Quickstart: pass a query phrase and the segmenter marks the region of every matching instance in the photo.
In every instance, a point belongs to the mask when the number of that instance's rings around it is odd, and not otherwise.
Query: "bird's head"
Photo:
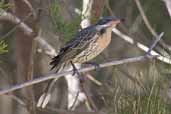
[[[111,16],[106,16],[108,17],[103,17],[96,23],[97,29],[99,29],[112,28],[116,26],[116,25],[124,21],[124,19],[122,18],[118,18]]]

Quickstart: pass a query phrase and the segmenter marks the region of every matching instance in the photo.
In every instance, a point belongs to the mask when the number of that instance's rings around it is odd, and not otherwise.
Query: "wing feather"
[[[95,28],[96,27],[90,26],[92,27],[88,27],[82,30],[76,34],[75,38],[70,41],[66,43],[64,47],[60,49],[60,51],[58,55],[54,57],[50,63],[51,66],[52,64],[52,66],[51,70],[55,68],[56,67],[58,71],[59,68],[57,67],[62,67],[59,65],[65,62],[70,61],[77,55],[83,51],[86,47],[87,46],[88,46],[93,36],[94,36],[99,33],[98,32]]]

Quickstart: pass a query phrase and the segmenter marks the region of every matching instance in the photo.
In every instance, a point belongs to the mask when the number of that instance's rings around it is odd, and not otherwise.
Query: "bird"
[[[50,63],[51,66],[52,64],[51,70],[55,69],[56,72],[59,72],[63,70],[68,68],[69,66],[73,66],[74,63],[78,63],[82,64],[87,62],[91,60],[97,56],[106,48],[107,48],[111,41],[112,29],[118,25],[120,23],[124,21],[124,19],[123,18],[119,18],[112,16],[107,16],[99,19],[97,23],[81,30],[76,33],[75,37],[66,43],[60,50],[57,56],[54,57]],[[57,79],[58,78],[54,79],[48,84],[47,89],[45,89],[45,91],[38,100],[37,107],[40,107],[45,108],[48,103],[50,99],[53,86]]]

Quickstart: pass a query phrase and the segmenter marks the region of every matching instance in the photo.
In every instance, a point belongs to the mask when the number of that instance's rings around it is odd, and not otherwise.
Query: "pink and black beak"
[[[125,19],[121,18],[119,18],[111,16],[106,16],[108,17],[104,17],[99,20],[97,24],[98,25],[105,25],[109,26],[116,25],[120,23],[125,21]]]
[[[120,23],[125,21],[125,19],[121,18],[111,17],[111,20],[109,22],[110,25],[116,25]]]

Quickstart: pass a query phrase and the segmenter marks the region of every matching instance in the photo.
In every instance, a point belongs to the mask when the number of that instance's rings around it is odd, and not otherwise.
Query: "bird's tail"
[[[58,77],[54,79],[48,83],[48,85],[43,93],[40,97],[37,103],[37,107],[45,108],[49,101],[50,101],[52,92],[53,92],[54,88],[54,86],[56,82],[59,78],[60,77]],[[56,67],[56,64],[52,64],[55,65],[55,67],[53,65],[52,69],[53,67],[56,68],[56,70],[58,73],[68,68],[64,68],[68,65],[67,62],[64,63],[60,65],[57,65]]]
[[[51,95],[53,89],[52,89],[55,84],[55,82],[60,78],[56,78],[54,79],[50,82],[49,83],[45,91],[40,97],[37,103],[37,107],[45,108],[49,101],[50,101]]]

